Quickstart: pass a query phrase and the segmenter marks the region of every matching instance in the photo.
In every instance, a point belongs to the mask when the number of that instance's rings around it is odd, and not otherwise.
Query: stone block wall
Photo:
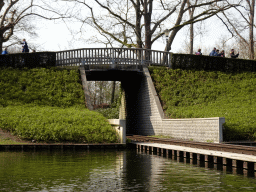
[[[222,125],[225,121],[225,119],[223,118],[218,117],[214,117],[212,118],[205,118],[173,119],[163,119],[162,122],[163,135],[168,135],[177,138],[196,141],[203,142],[210,142],[219,143],[223,141],[222,129]]]

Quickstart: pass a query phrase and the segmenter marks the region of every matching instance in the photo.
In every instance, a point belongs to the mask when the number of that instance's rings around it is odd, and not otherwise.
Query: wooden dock
[[[243,173],[246,174],[250,171],[254,171],[256,177],[256,155],[251,155],[228,152],[211,150],[194,148],[174,145],[157,143],[137,142],[132,142],[132,144],[136,146],[137,151],[146,153],[151,154],[155,154],[167,157],[168,158],[176,159],[177,161],[190,162],[197,162],[197,164],[204,163],[207,168],[208,163],[212,163],[216,165],[222,165],[224,171],[228,167],[232,167],[233,171],[237,169],[243,169]]]

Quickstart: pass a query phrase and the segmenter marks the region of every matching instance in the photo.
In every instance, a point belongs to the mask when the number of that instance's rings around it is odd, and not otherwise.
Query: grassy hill
[[[170,118],[193,118],[216,117],[225,117],[226,122],[224,125],[224,141],[237,140],[256,140],[256,73],[247,72],[239,73],[230,73],[216,72],[198,71],[182,70],[178,69],[174,70],[161,67],[150,67],[149,69],[157,91],[166,115]]]
[[[52,142],[71,142],[88,143],[117,142],[117,137],[115,132],[105,118],[99,113],[90,111],[85,108],[84,97],[80,77],[78,70],[71,70],[55,68],[45,69],[46,68],[25,69],[0,68],[0,129],[9,131],[23,139]]]
[[[77,70],[68,70],[56,68],[47,69],[43,68],[39,68],[31,69],[23,68],[22,70],[9,68],[1,68],[0,73],[0,105],[25,104],[34,104],[42,106],[46,106],[67,107],[77,105],[84,105],[84,98],[83,93],[82,86],[80,82],[79,74]]]

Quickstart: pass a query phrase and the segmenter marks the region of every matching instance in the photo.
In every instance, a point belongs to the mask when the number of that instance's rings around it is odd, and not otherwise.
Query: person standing
[[[213,56],[221,56],[219,54],[219,50],[217,49]]]
[[[223,49],[219,55],[221,57],[225,57],[225,51]]]
[[[26,53],[29,52],[28,46],[26,41],[27,40],[23,39],[22,46],[22,53]]]
[[[201,50],[202,49],[198,49],[198,51],[194,54],[197,55],[202,55]]]
[[[215,56],[216,52],[216,48],[214,46],[214,49],[210,52],[209,56]]]
[[[234,53],[234,49],[231,49],[230,56],[232,58],[237,58],[239,55],[239,51],[238,54],[236,54]]]
[[[2,53],[2,55],[8,54],[7,48],[6,47]]]

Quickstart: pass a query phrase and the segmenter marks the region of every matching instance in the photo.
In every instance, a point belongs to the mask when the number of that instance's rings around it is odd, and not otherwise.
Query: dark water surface
[[[91,191],[97,192],[104,191],[201,191],[256,191],[256,179],[240,175],[229,174],[218,170],[201,167],[185,163],[180,163],[176,161],[159,156],[154,155],[142,154],[135,151],[113,151],[93,151],[79,152],[75,151],[63,152],[52,152],[48,151],[42,152],[0,152],[0,191],[4,191],[8,192],[15,191]]]

